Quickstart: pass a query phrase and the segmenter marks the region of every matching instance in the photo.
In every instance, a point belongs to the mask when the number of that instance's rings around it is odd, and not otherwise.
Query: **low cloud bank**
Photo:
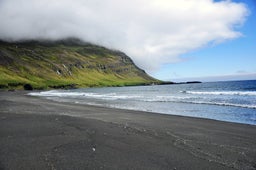
[[[55,40],[70,37],[76,37],[86,41],[121,50],[127,53],[135,62],[139,66],[149,72],[151,72],[163,64],[181,61],[180,55],[205,46],[210,43],[219,43],[228,40],[240,37],[242,35],[235,29],[243,24],[249,12],[247,7],[241,3],[235,3],[230,0],[218,2],[211,0],[132,0],[128,1],[124,0],[64,0],[60,1],[42,0],[0,0],[0,39],[8,40],[39,39],[50,39]]]

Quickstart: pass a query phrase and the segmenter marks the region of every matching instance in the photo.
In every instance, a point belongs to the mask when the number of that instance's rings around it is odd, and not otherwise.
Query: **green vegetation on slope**
[[[36,89],[59,88],[89,87],[98,86],[115,86],[138,85],[143,85],[155,83],[160,83],[160,81],[149,76],[142,70],[138,68],[128,56],[121,52],[107,49],[106,48],[82,42],[74,39],[68,39],[66,40],[51,42],[53,41],[33,41],[10,43],[0,41],[0,88],[11,88],[16,89],[23,88],[24,84],[29,84]]]

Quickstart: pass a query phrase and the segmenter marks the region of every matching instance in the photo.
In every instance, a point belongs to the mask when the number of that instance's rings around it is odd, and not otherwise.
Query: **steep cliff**
[[[15,88],[13,89],[23,88],[25,84],[29,84],[35,89],[56,88],[90,87],[95,86],[114,86],[137,85],[142,85],[156,83],[160,83],[160,81],[153,78],[148,75],[134,64],[132,60],[125,54],[119,51],[111,50],[103,47],[82,42],[76,39],[65,39],[67,40],[53,41],[39,41],[7,42],[0,41],[0,88]]]

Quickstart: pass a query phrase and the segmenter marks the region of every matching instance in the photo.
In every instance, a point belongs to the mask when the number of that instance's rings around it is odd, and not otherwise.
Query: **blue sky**
[[[233,2],[241,2],[246,4],[250,11],[250,13],[245,22],[241,27],[235,29],[243,34],[241,37],[235,39],[229,40],[219,44],[213,45],[209,45],[185,54],[181,56],[186,60],[184,61],[171,64],[165,64],[160,70],[152,75],[163,80],[183,81],[190,80],[212,81],[225,80],[255,79],[256,79],[256,0],[237,0]]]

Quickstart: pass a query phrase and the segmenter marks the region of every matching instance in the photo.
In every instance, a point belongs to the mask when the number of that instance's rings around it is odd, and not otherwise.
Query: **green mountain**
[[[27,86],[36,89],[59,88],[91,87],[100,86],[118,86],[137,85],[158,84],[162,82],[151,77],[135,65],[131,59],[125,54],[119,51],[112,50],[99,46],[86,43],[76,39],[65,39],[67,40],[53,41],[38,41],[8,42],[0,41],[0,88],[16,89],[20,89]]]

